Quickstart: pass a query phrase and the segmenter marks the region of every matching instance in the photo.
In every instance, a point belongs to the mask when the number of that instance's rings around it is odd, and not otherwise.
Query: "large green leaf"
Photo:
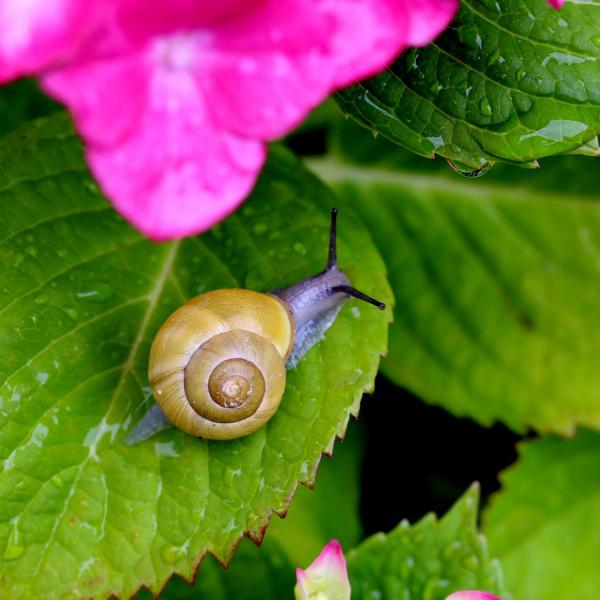
[[[600,550],[600,434],[580,429],[575,438],[568,440],[553,438],[543,439],[521,445],[520,461],[501,476],[503,490],[494,497],[485,516],[485,531],[489,537],[491,549],[500,556],[508,583],[520,600],[554,600],[561,598],[572,600],[597,600],[600,587],[600,573],[598,561]]]
[[[243,533],[260,540],[273,511],[284,512],[298,482],[311,483],[322,452],[331,450],[336,435],[343,435],[349,415],[357,412],[363,390],[371,388],[381,352],[386,349],[387,314],[353,302],[346,306],[327,335],[288,376],[285,396],[275,418],[251,436],[230,442],[206,442],[173,430],[132,448],[119,443],[150,403],[146,377],[146,360],[152,337],[167,315],[189,297],[204,290],[234,286],[265,290],[291,283],[322,268],[326,253],[328,212],[335,200],[327,189],[287,153],[276,148],[252,196],[242,210],[204,236],[161,245],[151,244],[122,222],[98,192],[82,164],[80,143],[61,118],[15,132],[0,144],[0,201],[4,213],[0,225],[0,384],[0,456],[3,460],[0,490],[0,584],[5,598],[129,595],[142,584],[157,591],[173,571],[190,578],[201,556],[208,550],[225,562]],[[347,209],[339,219],[340,263],[356,285],[390,302],[383,264],[361,222]]]
[[[404,521],[388,535],[381,533],[371,537],[349,555],[348,564],[353,600],[386,600],[411,599],[428,600],[442,600],[452,592],[462,589],[478,589],[501,595],[504,600],[508,600],[499,563],[489,556],[485,539],[477,531],[476,526],[479,489],[474,485],[439,522],[430,514],[413,526]]]
[[[420,173],[371,167],[346,166],[331,159],[312,161],[312,167],[336,186],[342,199],[360,211],[386,261],[397,301],[390,337],[390,351],[382,369],[388,377],[420,396],[459,415],[467,415],[486,425],[500,419],[518,432],[530,427],[548,431],[570,432],[578,424],[600,428],[600,372],[596,366],[600,350],[600,206],[580,190],[566,195],[498,180],[488,181],[446,177],[446,170]],[[578,169],[560,171],[564,180],[577,177]],[[579,157],[583,164],[594,159]],[[595,190],[600,182],[596,175]]]
[[[469,171],[485,168],[496,161],[527,162],[542,157],[570,151],[597,136],[600,130],[600,5],[597,1],[569,2],[558,12],[550,8],[545,0],[463,0],[456,21],[434,44],[404,53],[391,67],[379,75],[340,92],[336,98],[343,109],[361,122],[394,141],[424,156],[440,155],[458,163],[456,167]]]

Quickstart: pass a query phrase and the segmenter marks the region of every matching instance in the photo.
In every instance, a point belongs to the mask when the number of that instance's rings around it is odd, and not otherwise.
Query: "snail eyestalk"
[[[331,293],[342,292],[358,299],[362,300],[375,306],[381,310],[385,310],[386,306],[385,304],[371,297],[356,289],[351,286],[345,285],[339,285],[331,289]]]
[[[332,208],[331,213],[331,220],[329,241],[328,258],[326,272],[332,269],[337,269],[337,208]],[[375,306],[381,310],[385,310],[386,305],[351,286],[351,285],[335,285],[330,290],[331,294],[341,292],[371,304]]]
[[[337,208],[332,208],[331,213],[331,217],[330,234],[329,241],[328,260],[326,270],[337,267],[337,251],[336,247],[337,239],[337,229],[336,225],[337,219]]]

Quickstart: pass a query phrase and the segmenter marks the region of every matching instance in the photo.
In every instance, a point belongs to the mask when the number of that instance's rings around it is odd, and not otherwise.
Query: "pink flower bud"
[[[324,548],[320,554],[306,570],[298,568],[296,572],[297,582],[295,589],[295,600],[317,600],[322,598],[328,600],[350,600],[351,589],[346,567],[346,563],[340,543],[336,540],[331,540]]]

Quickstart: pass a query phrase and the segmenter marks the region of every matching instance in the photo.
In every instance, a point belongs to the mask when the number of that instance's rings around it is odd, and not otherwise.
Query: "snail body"
[[[264,293],[241,289],[226,289],[210,291],[195,297],[171,314],[157,333],[151,346],[148,376],[156,402],[128,436],[124,443],[135,444],[173,425],[192,435],[210,439],[231,439],[250,434],[269,420],[277,410],[285,389],[286,369],[293,368],[309,349],[319,341],[335,319],[345,301],[353,296],[371,303],[383,309],[384,305],[351,287],[349,280],[336,266],[336,213],[333,209],[328,264],[324,271],[288,287]]]

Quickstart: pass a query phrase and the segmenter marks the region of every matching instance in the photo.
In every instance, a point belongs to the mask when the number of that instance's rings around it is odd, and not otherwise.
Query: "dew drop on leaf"
[[[518,113],[524,114],[530,111],[533,105],[531,98],[527,95],[517,91],[515,91],[511,94],[513,105]]]
[[[8,544],[5,550],[3,555],[3,559],[8,561],[15,560],[21,557],[24,553],[24,547],[10,544]]]
[[[111,298],[113,294],[113,290],[110,285],[103,283],[89,283],[87,287],[84,289],[79,290],[76,294],[78,298],[92,302],[104,302]]]
[[[485,98],[483,98],[480,102],[479,107],[481,114],[485,116],[491,116],[492,114],[492,107],[489,101]]]
[[[301,255],[305,255],[306,253],[306,248],[304,244],[300,242],[297,242],[293,244],[293,250],[297,253]]]
[[[447,160],[450,167],[454,172],[463,177],[470,178],[475,178],[480,177],[486,173],[491,169],[492,165],[488,162],[483,165],[479,168],[474,169],[457,161],[453,161]]]
[[[253,233],[256,235],[260,235],[264,234],[267,230],[267,226],[265,222],[261,222],[256,224],[253,228]]]

